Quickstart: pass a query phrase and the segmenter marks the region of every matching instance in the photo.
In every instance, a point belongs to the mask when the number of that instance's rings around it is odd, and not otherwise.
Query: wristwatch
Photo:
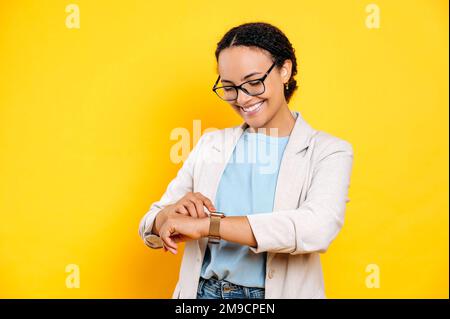
[[[225,217],[225,214],[221,212],[211,212],[209,216],[210,220],[209,232],[208,237],[208,243],[213,244],[219,244],[221,239],[220,234],[220,222],[223,217]]]

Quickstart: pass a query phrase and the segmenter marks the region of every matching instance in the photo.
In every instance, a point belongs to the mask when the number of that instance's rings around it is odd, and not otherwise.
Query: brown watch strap
[[[221,239],[220,234],[220,219],[226,216],[223,213],[219,212],[211,212],[210,215],[210,220],[209,233],[208,237],[209,237],[208,243],[215,244],[219,244]]]

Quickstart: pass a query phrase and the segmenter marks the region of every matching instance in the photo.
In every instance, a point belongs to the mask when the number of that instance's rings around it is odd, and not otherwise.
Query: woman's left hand
[[[197,218],[180,214],[174,214],[167,218],[159,230],[159,234],[164,244],[165,248],[172,252],[173,254],[177,254],[177,243],[192,240],[196,240],[206,236],[208,231],[207,229],[209,225],[209,217]]]

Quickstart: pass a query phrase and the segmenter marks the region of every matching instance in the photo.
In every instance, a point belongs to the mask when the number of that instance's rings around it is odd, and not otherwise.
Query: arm
[[[322,157],[315,166],[310,187],[307,194],[307,198],[298,209],[278,211],[271,213],[256,214],[247,216],[252,230],[258,244],[256,248],[249,248],[256,253],[265,252],[265,251],[279,253],[299,254],[315,252],[325,252],[340,230],[343,224],[353,160],[353,150],[351,144],[342,140],[327,146],[323,153]]]
[[[220,233],[221,239],[232,242],[252,247],[256,247],[257,243],[249,223],[247,216],[229,216],[221,219],[220,224]],[[202,237],[207,237],[209,233],[209,218],[206,218],[198,222],[203,222],[202,227]]]
[[[315,252],[325,252],[340,230],[343,224],[351,172],[353,161],[353,150],[350,143],[341,140],[324,150],[324,155],[315,168],[313,175],[313,180],[305,202],[298,209],[243,216],[235,216],[225,217],[221,220],[220,233],[222,239],[240,244],[249,246],[253,252],[258,253],[266,251],[295,254]],[[209,222],[202,225],[202,237],[208,236],[209,230]]]
[[[167,244],[168,250],[175,254],[177,253],[178,247],[177,243],[192,240],[196,240],[208,236],[210,222],[209,217],[199,218],[195,218],[178,214],[171,214],[164,222],[160,229],[161,236]],[[256,242],[246,216],[230,216],[230,217],[221,218],[220,233],[222,239],[238,243],[242,245],[256,246]]]
[[[267,252],[296,254],[316,252],[325,252],[342,227],[350,179],[353,157],[352,147],[348,142],[342,141],[328,146],[314,170],[310,189],[308,190],[307,199],[298,209],[280,211],[242,216],[232,216],[221,218],[220,234],[222,239],[244,245],[248,245],[254,253]],[[196,219],[183,216],[173,216],[166,221],[163,226],[164,237],[168,242],[172,252],[176,253],[177,247],[176,243],[188,239],[197,239],[208,236],[209,230],[209,218],[202,218]],[[183,234],[187,236],[170,240],[171,233]]]

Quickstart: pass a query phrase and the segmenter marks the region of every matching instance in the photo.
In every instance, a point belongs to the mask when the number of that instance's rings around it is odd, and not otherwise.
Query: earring
[[[289,84],[287,83],[285,83],[285,89],[288,90],[289,88]]]

